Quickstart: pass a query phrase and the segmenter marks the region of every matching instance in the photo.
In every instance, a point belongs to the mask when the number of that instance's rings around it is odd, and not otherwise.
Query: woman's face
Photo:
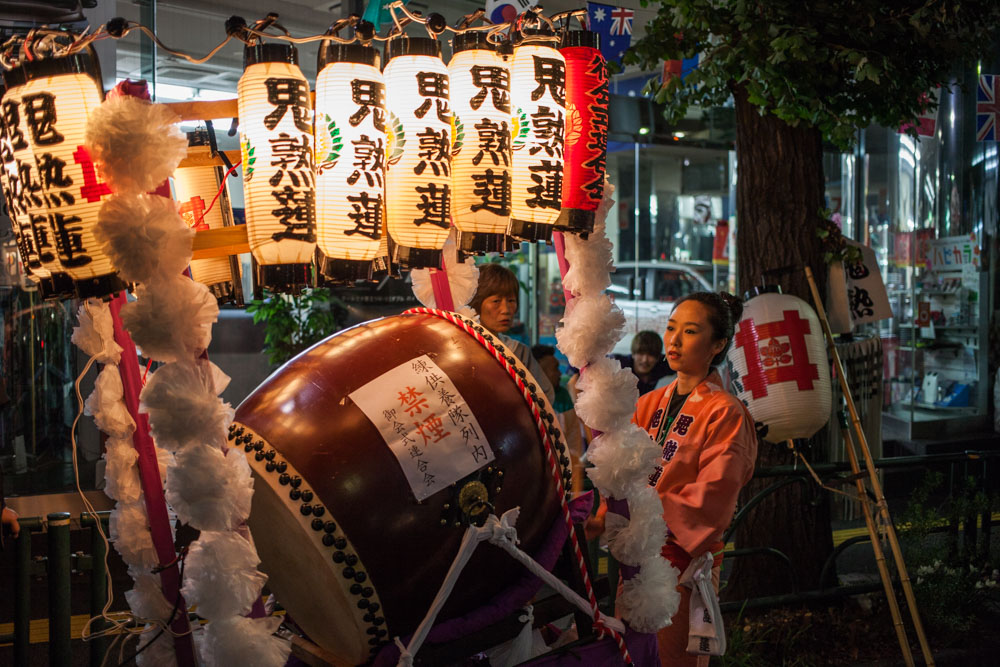
[[[480,321],[483,326],[494,333],[505,333],[511,328],[514,316],[517,310],[517,296],[497,294],[488,297],[482,301],[480,308]]]
[[[709,321],[709,309],[700,302],[688,299],[675,308],[671,314],[664,336],[668,363],[675,372],[682,374],[702,376],[706,375],[710,369],[713,358],[725,348],[726,339],[713,341],[714,332]]]

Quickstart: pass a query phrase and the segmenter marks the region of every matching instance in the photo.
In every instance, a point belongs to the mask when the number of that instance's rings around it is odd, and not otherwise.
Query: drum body
[[[271,376],[238,407],[229,442],[247,456],[253,470],[255,491],[249,523],[270,589],[309,638],[350,665],[361,663],[394,637],[411,634],[426,613],[459,547],[468,519],[458,510],[470,489],[485,491],[496,515],[515,507],[522,508],[517,526],[522,548],[531,553],[543,540],[560,510],[560,499],[536,421],[517,382],[484,343],[451,322],[429,314],[407,314],[376,320],[342,331],[297,356]],[[426,354],[446,374],[477,419],[494,459],[468,476],[418,502],[397,459],[373,422],[348,395],[390,370]],[[438,619],[455,618],[480,606],[524,574],[523,568],[491,544],[478,547]],[[524,380],[542,410],[551,410],[527,373]]]

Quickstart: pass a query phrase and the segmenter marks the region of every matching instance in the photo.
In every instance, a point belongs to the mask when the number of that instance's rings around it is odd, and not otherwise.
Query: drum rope
[[[589,601],[595,630],[599,637],[610,636],[615,639],[620,653],[626,665],[632,665],[632,660],[625,643],[623,634],[606,626],[602,618],[589,576],[581,547],[573,524],[559,462],[555,454],[554,447],[540,411],[525,381],[518,375],[516,367],[488,340],[466,320],[451,312],[424,307],[416,307],[406,311],[402,314],[424,314],[443,319],[460,328],[473,337],[499,361],[518,386],[534,418],[540,435],[544,444],[551,472],[559,496],[563,519],[569,530],[569,536],[574,554]]]

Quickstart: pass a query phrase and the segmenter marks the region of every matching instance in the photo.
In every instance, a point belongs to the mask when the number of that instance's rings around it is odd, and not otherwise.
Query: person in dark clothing
[[[672,370],[663,356],[663,343],[661,337],[653,331],[640,331],[634,337],[631,344],[631,355],[613,355],[613,358],[619,361],[623,368],[629,368],[637,378],[640,396],[652,391],[664,377],[672,374]]]

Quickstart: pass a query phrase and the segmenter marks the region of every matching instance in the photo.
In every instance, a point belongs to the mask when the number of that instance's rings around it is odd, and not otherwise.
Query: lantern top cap
[[[585,47],[599,49],[599,37],[597,33],[587,30],[567,30],[562,37],[560,48]]]
[[[386,50],[386,61],[387,63],[397,56],[427,56],[441,58],[441,48],[439,40],[422,37],[410,37],[404,36],[392,39],[387,43]]]
[[[780,285],[774,284],[766,284],[768,285],[755,286],[744,292],[743,299],[745,302],[757,296],[770,293],[781,294],[782,292]]]
[[[381,55],[377,49],[371,46],[354,43],[348,44],[338,43],[331,41],[324,41],[318,52],[317,59],[317,72],[322,71],[325,66],[334,63],[349,63],[367,65],[380,68],[381,62]]]
[[[496,52],[501,50],[501,44],[490,40],[487,32],[481,31],[470,31],[456,34],[453,40],[453,53],[470,50],[487,50]]]
[[[8,86],[22,84],[28,81],[46,77],[68,74],[86,74],[95,80],[102,89],[100,69],[98,60],[92,48],[87,48],[76,53],[62,57],[48,57],[23,62],[21,66],[8,71],[4,72],[4,80]]]
[[[273,62],[282,62],[294,65],[298,65],[298,53],[296,48],[289,44],[265,43],[258,42],[244,48],[244,69],[254,64]]]

